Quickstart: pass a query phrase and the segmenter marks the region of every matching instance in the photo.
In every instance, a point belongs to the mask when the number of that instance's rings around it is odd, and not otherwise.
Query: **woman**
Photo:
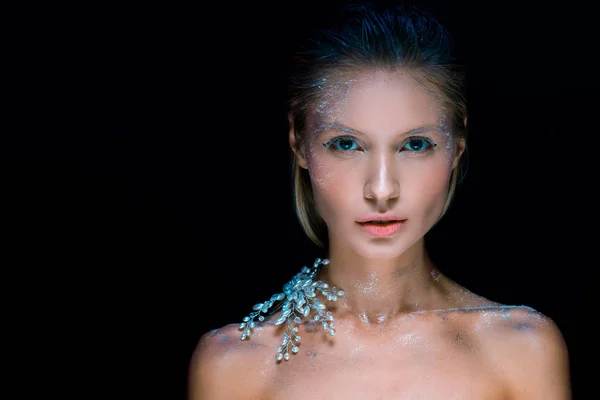
[[[482,399],[571,399],[566,345],[558,328],[549,318],[525,306],[505,306],[474,294],[441,273],[428,256],[423,237],[445,213],[452,198],[461,159],[466,147],[466,104],[462,95],[461,76],[452,64],[447,33],[433,18],[410,6],[384,11],[366,7],[352,7],[344,16],[344,23],[321,33],[297,59],[297,70],[291,82],[289,142],[294,155],[296,209],[303,229],[315,243],[327,246],[327,259],[317,259],[311,268],[303,268],[282,291],[257,304],[244,321],[204,334],[190,364],[189,399]]]

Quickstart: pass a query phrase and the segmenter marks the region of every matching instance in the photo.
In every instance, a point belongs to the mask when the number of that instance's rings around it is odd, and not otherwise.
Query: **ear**
[[[466,139],[462,138],[456,143],[456,151],[453,163],[453,169],[457,167],[459,163],[460,159],[466,148]],[[467,118],[466,114],[463,120],[463,122],[466,130],[467,122]]]
[[[456,151],[453,162],[453,166],[452,169],[456,168],[459,165],[460,159],[466,148],[466,140],[463,138],[457,141],[456,146]]]
[[[293,152],[297,162],[299,166],[305,169],[308,169],[307,161],[304,155],[304,152],[298,139],[295,130],[293,118],[291,112],[288,116],[289,126],[290,126],[289,133],[289,142],[291,149]]]

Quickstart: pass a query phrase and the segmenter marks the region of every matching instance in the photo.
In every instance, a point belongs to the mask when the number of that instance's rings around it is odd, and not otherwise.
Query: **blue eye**
[[[335,152],[344,153],[348,153],[354,151],[359,151],[363,148],[357,143],[356,139],[350,136],[340,136],[334,138],[323,144],[323,146]],[[400,151],[408,151],[414,153],[424,153],[438,146],[426,137],[410,137],[407,142],[400,147]]]
[[[337,137],[323,144],[323,146],[328,147],[332,145],[336,146],[334,150],[345,152],[348,151],[357,150],[360,148],[354,139],[350,137]]]
[[[437,145],[427,138],[423,137],[411,137],[407,143],[402,146],[402,150],[403,149],[414,152],[423,152],[431,149],[437,146]]]

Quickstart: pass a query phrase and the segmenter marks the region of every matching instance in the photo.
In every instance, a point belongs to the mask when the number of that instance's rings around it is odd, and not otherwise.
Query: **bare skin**
[[[382,321],[366,319],[363,315],[340,314],[340,308],[330,307],[336,318],[337,334],[332,338],[317,324],[308,322],[301,325],[299,334],[302,338],[298,354],[292,355],[289,361],[276,362],[275,351],[281,340],[282,329],[268,321],[259,327],[248,341],[241,341],[238,325],[229,325],[204,335],[194,355],[190,378],[190,400],[209,399],[329,399],[334,398],[359,399],[570,399],[566,346],[557,327],[550,319],[527,307],[506,307],[474,295],[441,275],[435,284],[449,294],[445,309],[420,310],[401,314]]]
[[[508,307],[480,297],[443,275],[433,264],[426,251],[424,237],[441,215],[446,202],[450,176],[465,148],[464,141],[458,140],[448,131],[446,115],[437,100],[408,74],[371,71],[357,75],[324,94],[325,102],[310,113],[308,138],[300,143],[291,127],[289,138],[299,165],[309,171],[317,210],[328,227],[330,264],[321,270],[319,279],[344,290],[344,296],[327,306],[336,318],[336,334],[332,337],[315,324],[305,323],[300,326],[301,350],[287,361],[276,362],[276,349],[280,345],[283,331],[269,319],[256,329],[249,340],[241,341],[237,323],[209,332],[202,337],[190,365],[189,400],[276,399],[459,399],[566,400],[571,399],[567,350],[559,329],[549,318],[527,307]],[[371,215],[395,216],[404,219],[401,229],[387,236],[377,236],[365,230],[358,220]]]

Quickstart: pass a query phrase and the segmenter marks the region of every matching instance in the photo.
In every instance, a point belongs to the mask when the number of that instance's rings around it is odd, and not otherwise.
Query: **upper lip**
[[[360,223],[364,223],[372,221],[403,221],[407,219],[405,218],[404,218],[389,214],[369,214],[357,220],[356,222]]]

